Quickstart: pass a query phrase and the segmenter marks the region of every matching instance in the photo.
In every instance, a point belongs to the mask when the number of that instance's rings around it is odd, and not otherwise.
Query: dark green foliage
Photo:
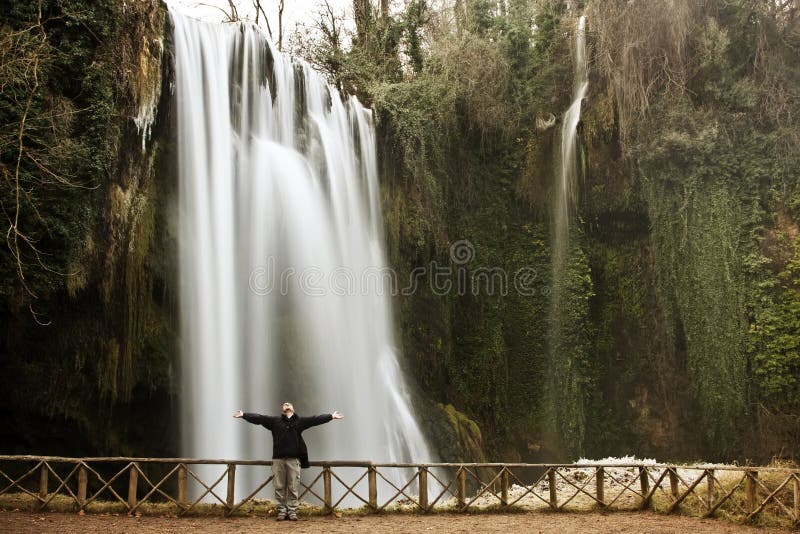
[[[136,113],[143,96],[133,92],[147,81],[131,79],[142,74],[142,62],[152,55],[148,44],[163,37],[163,13],[156,2],[124,6],[115,0],[91,2],[44,0],[40,2],[13,2],[0,15],[0,42],[4,53],[0,79],[0,174],[4,183],[0,193],[6,231],[16,218],[17,240],[9,239],[0,258],[2,340],[0,344],[0,387],[10,395],[0,412],[10,421],[11,433],[0,436],[0,442],[6,452],[83,455],[153,451],[167,452],[176,443],[164,439],[168,434],[171,383],[175,338],[170,315],[170,298],[166,283],[170,272],[164,197],[170,188],[155,183],[156,169],[168,176],[162,149],[167,139],[151,144],[147,153],[141,150],[141,137],[130,117]]]
[[[744,163],[739,145],[735,149],[706,116],[700,115],[694,123],[692,112],[673,102],[666,115],[660,117],[661,128],[654,133],[655,143],[639,152],[652,227],[652,237],[661,290],[666,299],[667,313],[675,315],[669,320],[681,322],[687,344],[687,368],[702,409],[701,420],[710,443],[731,443],[730,436],[738,435],[742,421],[738,416],[745,411],[747,402],[746,361],[744,338],[746,330],[744,302],[746,289],[740,260],[748,250],[746,227],[742,217],[743,210],[737,202],[739,180],[734,181],[734,170]],[[725,166],[726,159],[730,160],[730,167]]]
[[[427,407],[422,418],[436,428],[442,459],[541,460],[632,454],[675,460],[769,459],[774,454],[796,455],[800,401],[800,237],[800,136],[797,88],[800,84],[800,33],[797,13],[768,0],[678,0],[669,4],[609,0],[567,3],[559,0],[457,1],[452,26],[443,25],[427,1],[412,0],[386,19],[377,18],[367,2],[350,49],[333,17],[322,21],[323,39],[297,46],[340,89],[357,95],[376,111],[389,259],[403,283],[425,267],[414,291],[395,300],[405,365]],[[21,163],[20,231],[35,241],[42,257],[22,246],[25,292],[13,254],[0,256],[3,333],[1,386],[12,393],[4,413],[23,436],[2,436],[2,442],[23,452],[152,450],[151,431],[113,422],[119,415],[141,424],[146,411],[163,412],[152,435],[166,434],[175,335],[169,315],[172,241],[164,230],[169,188],[154,175],[171,176],[169,142],[163,131],[146,156],[138,154],[139,138],[124,117],[131,105],[112,52],[140,36],[114,2],[44,1],[40,29],[36,2],[14,2],[0,16],[3,36],[18,30],[18,57],[39,57],[39,83],[25,75],[4,81],[0,107],[3,211],[14,207],[18,125],[30,95],[29,125],[23,132],[24,149],[73,186],[60,182],[27,157]],[[584,175],[568,258],[559,277],[552,274],[551,197],[560,144],[560,118],[567,106],[572,83],[571,45],[577,16],[587,7],[591,88],[580,129]],[[444,294],[431,288],[432,264],[470,282],[484,269],[500,269],[506,274],[507,292],[453,288]],[[452,262],[449,246],[464,239],[474,247],[475,257],[465,265]],[[47,450],[36,448],[74,427],[86,434]],[[137,202],[137,217],[132,221],[112,200]],[[529,294],[512,285],[521,268],[530,275]],[[32,303],[37,317],[53,326],[39,327],[27,307]],[[536,127],[552,113],[555,126]]]
[[[775,213],[784,213],[791,226],[797,214],[786,214],[783,207],[792,204],[797,190],[796,157],[785,150],[797,143],[797,131],[782,122],[785,113],[795,113],[799,104],[786,85],[797,70],[797,56],[787,57],[785,44],[797,33],[797,19],[772,12],[759,2],[711,2],[705,6],[689,5],[689,11],[676,10],[675,21],[654,20],[653,25],[680,28],[688,22],[684,45],[695,53],[666,68],[660,80],[653,79],[646,109],[633,126],[628,154],[640,178],[650,232],[659,299],[665,315],[667,339],[658,361],[667,362],[672,380],[686,375],[693,401],[697,403],[704,440],[699,446],[703,455],[725,460],[744,454],[769,456],[782,447],[794,448],[786,441],[753,437],[744,428],[758,418],[766,429],[760,412],[774,413],[794,404],[796,394],[787,388],[776,394],[773,385],[792,383],[791,343],[784,348],[774,345],[792,339],[791,324],[777,319],[790,310],[791,291],[766,267],[774,262],[764,251],[763,241],[774,233]],[[620,91],[637,92],[630,70],[625,73],[604,72],[611,79],[626,80]],[[617,94],[619,108],[627,105]]]
[[[544,2],[534,18],[536,29],[534,44],[540,54],[545,54],[549,52],[557,40],[557,34],[560,30],[559,25],[560,19],[565,10],[564,2],[559,0],[552,0]]]
[[[680,458],[702,455],[716,460],[770,454],[770,445],[749,441],[745,427],[755,417],[754,402],[775,413],[795,409],[796,357],[793,289],[787,273],[770,275],[761,245],[772,213],[790,205],[788,220],[796,221],[797,189],[795,141],[798,131],[784,119],[796,103],[789,88],[797,63],[778,42],[792,42],[793,30],[772,25],[761,8],[730,3],[691,7],[675,14],[692,24],[684,36],[682,19],[669,28],[682,36],[693,54],[670,56],[671,65],[646,96],[647,110],[627,110],[626,147],[619,132],[621,112],[608,79],[595,75],[583,135],[588,137],[583,161],[590,174],[580,197],[584,227],[576,235],[565,279],[548,281],[566,297],[548,328],[546,300],[459,297],[444,304],[430,295],[402,300],[404,345],[411,361],[430,362],[431,375],[417,372],[417,378],[481,423],[486,444],[513,456],[536,450],[567,458],[589,451],[595,455],[638,453]],[[531,126],[538,113],[560,114],[565,107],[571,76],[561,2],[544,3],[535,11],[537,30],[530,45],[528,4],[511,2],[507,13],[484,19],[480,3],[465,3],[458,39],[460,54],[471,47],[486,59],[497,49],[508,63],[510,75],[502,96],[514,111],[504,116],[505,129],[492,127],[491,115],[475,112],[488,107],[463,88],[454,57],[441,41],[411,81],[381,85],[373,92],[385,134],[389,231],[393,264],[410,265],[432,258],[442,260],[446,245],[464,237],[482,244],[475,250],[496,265],[506,265],[520,244],[508,234],[513,221],[526,221],[546,246],[523,255],[546,274],[548,267],[548,201],[558,137],[550,131],[534,132]],[[754,64],[768,49],[781,65]],[[510,196],[502,177],[507,172],[521,197]],[[534,333],[523,327],[522,316],[539,324]],[[639,51],[640,57],[658,57],[657,49]],[[484,98],[496,88],[479,85]],[[499,204],[513,219],[491,208]],[[546,359],[548,343],[557,359]],[[531,212],[519,205],[521,199],[536,210]],[[421,337],[417,315],[426,325]]]
[[[493,11],[495,7],[489,0],[463,0],[464,4],[464,9],[466,13],[464,29],[484,38],[496,21],[493,15]]]
[[[588,320],[588,301],[594,295],[587,257],[582,249],[580,232],[575,231],[571,237],[571,244],[563,264],[552,271],[550,294],[551,308],[548,314],[548,333],[549,357],[546,362],[545,374],[546,378],[543,402],[543,424],[552,453],[565,460],[579,458],[585,450],[587,411],[587,399],[594,386],[594,363],[590,361],[591,326]]]
[[[771,423],[779,424],[797,415],[795,289],[788,260],[778,260],[767,244],[775,233],[776,213],[782,213],[784,233],[796,228],[800,206],[797,86],[800,81],[798,14],[790,4],[782,11],[767,0],[654,3],[614,0],[579,3],[516,0],[500,5],[464,0],[454,4],[455,23],[449,32],[428,34],[429,48],[420,48],[418,38],[426,33],[424,17],[409,17],[419,4],[408,3],[402,16],[368,29],[384,47],[357,46],[342,55],[341,70],[330,74],[337,79],[358,65],[361,81],[352,84],[378,114],[391,264],[406,273],[433,260],[448,265],[448,244],[468,238],[485,266],[534,265],[543,286],[553,287],[561,304],[548,324],[548,310],[554,297],[438,296],[426,290],[399,299],[404,354],[411,372],[437,402],[450,403],[482,426],[484,446],[502,458],[574,457],[633,453],[685,460],[699,456],[722,460],[797,450],[784,436],[768,442],[762,439]],[[550,275],[550,210],[561,125],[537,130],[552,115],[558,120],[568,104],[572,84],[571,40],[580,10],[586,7],[591,80],[581,133],[581,163],[587,174],[581,186],[577,227],[562,280]],[[745,428],[757,420],[762,437],[752,436]],[[408,64],[395,62],[402,47]],[[793,257],[787,244],[777,256]]]
[[[406,53],[410,59],[412,67],[415,73],[421,73],[423,68],[423,55],[421,39],[421,30],[427,19],[427,5],[425,0],[411,0],[408,4],[403,19],[403,26],[406,30]]]
[[[41,297],[45,299],[56,289],[63,287],[64,279],[82,239],[95,220],[99,202],[97,187],[104,177],[113,148],[102,149],[114,135],[113,78],[109,66],[94,62],[99,45],[113,33],[117,6],[114,1],[97,2],[87,7],[78,2],[42,1],[40,13],[36,2],[14,2],[0,17],[3,45],[16,60],[5,65],[2,82],[4,89],[0,104],[1,139],[0,168],[5,184],[0,201],[7,226],[15,221],[19,236],[15,244],[10,243],[0,262],[0,295],[7,301],[12,298],[19,304]],[[19,135],[23,119],[21,146]]]
[[[795,225],[776,235],[773,253],[786,252],[789,258],[773,257],[770,261],[773,273],[765,278],[757,288],[758,302],[749,333],[749,349],[753,356],[753,373],[760,397],[775,411],[783,413],[800,413],[800,407],[800,313],[800,240],[796,237],[791,241],[789,234],[797,235],[797,226]]]
[[[391,262],[405,279],[415,267],[428,267],[433,260],[440,266],[456,269],[449,256],[449,244],[466,239],[474,246],[475,260],[452,274],[468,280],[487,269],[503,270],[508,285],[506,294],[465,293],[432,294],[425,278],[420,290],[399,300],[404,352],[416,381],[438,402],[451,404],[481,425],[486,451],[494,451],[492,458],[534,459],[561,454],[558,447],[566,445],[573,454],[581,449],[583,419],[573,419],[570,408],[583,412],[584,378],[568,393],[546,385],[548,293],[550,273],[549,218],[531,211],[527,201],[516,195],[536,107],[552,100],[551,90],[560,90],[549,76],[555,71],[571,77],[570,65],[556,69],[544,68],[546,60],[531,47],[531,5],[525,2],[511,2],[507,14],[491,15],[477,3],[466,4],[468,15],[460,35],[445,38],[411,69],[416,73],[408,81],[374,83],[368,94],[378,114]],[[573,277],[569,278],[570,303],[581,302],[583,318],[591,288],[585,259],[579,249]],[[563,343],[581,346],[581,377],[589,375],[585,366],[588,337],[583,319],[572,324]],[[544,404],[562,407],[558,426],[571,431],[567,436],[547,436],[544,428],[555,423],[544,415]],[[515,274],[521,269],[532,272],[533,294],[521,294],[512,286]],[[566,37],[557,38],[562,47]]]

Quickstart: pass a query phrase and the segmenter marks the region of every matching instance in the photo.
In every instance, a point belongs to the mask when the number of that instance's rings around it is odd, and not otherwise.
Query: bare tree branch
[[[14,219],[7,232],[6,239],[11,249],[13,257],[15,258],[18,276],[24,288],[29,294],[34,295],[26,283],[19,243],[20,239],[28,243],[28,239],[23,235],[19,229],[20,212],[21,208],[20,195],[21,186],[20,183],[20,170],[24,152],[24,140],[25,126],[34,96],[39,86],[38,76],[39,58],[38,54],[33,57],[33,77],[34,83],[27,97],[24,110],[19,125],[17,138],[18,148],[14,175],[15,201]],[[39,18],[41,15],[41,2],[39,5]]]
[[[285,5],[285,0],[279,0],[278,19],[278,30],[279,34],[278,41],[278,50],[281,51],[283,50],[282,46],[283,40],[283,30],[282,17]]]
[[[45,263],[46,252],[39,249],[36,236],[40,231],[49,232],[48,223],[40,210],[40,205],[47,192],[67,188],[95,189],[77,183],[53,170],[55,165],[65,157],[72,145],[63,141],[69,130],[69,118],[82,110],[76,111],[69,105],[47,94],[42,77],[53,57],[42,17],[42,4],[39,0],[36,23],[23,30],[5,33],[0,39],[0,83],[3,98],[15,106],[18,120],[0,126],[0,143],[15,147],[13,161],[0,161],[0,175],[8,187],[0,205],[0,209],[7,223],[6,244],[14,260],[17,277],[24,293],[33,299],[38,298],[29,284],[28,263],[37,263],[41,269],[61,276],[65,275]]]
[[[229,18],[231,22],[238,21],[240,20],[236,6],[233,0],[228,0],[228,3],[230,7],[231,11],[229,17]]]
[[[261,4],[261,0],[253,0],[254,6],[256,10],[256,17],[255,24],[258,25],[259,23],[259,16],[263,14],[264,21],[265,21],[270,40],[273,40],[273,36],[267,15],[266,15]]]

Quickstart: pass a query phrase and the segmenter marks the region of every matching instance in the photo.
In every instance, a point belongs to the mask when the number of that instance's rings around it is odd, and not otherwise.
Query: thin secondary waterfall
[[[382,239],[373,115],[352,96],[345,100],[309,67],[274,51],[258,28],[248,24],[214,24],[192,19],[171,8],[176,76],[174,92],[177,109],[179,169],[179,228],[182,340],[182,453],[187,457],[270,458],[269,432],[230,417],[236,409],[278,414],[281,401],[292,401],[300,414],[344,412],[345,419],[305,433],[312,459],[340,459],[386,461],[428,461],[432,459],[414,412],[397,361]]]
[[[547,407],[554,441],[582,442],[583,415],[580,386],[576,376],[576,347],[567,340],[572,331],[574,318],[570,314],[570,298],[571,236],[570,226],[574,215],[580,171],[579,166],[579,143],[577,127],[579,123],[582,103],[588,88],[588,71],[585,46],[585,17],[580,17],[575,38],[575,72],[572,102],[563,117],[561,133],[560,165],[554,174],[551,264],[551,284],[550,307],[548,325],[548,350],[549,354],[547,391]]]
[[[554,217],[555,234],[554,245],[554,253],[562,258],[569,246],[569,233],[570,221],[576,198],[578,176],[579,174],[577,152],[578,141],[577,128],[580,118],[582,102],[586,95],[588,87],[588,72],[585,54],[585,17],[581,16],[578,23],[575,45],[575,72],[572,103],[563,117],[561,137],[561,160],[559,180],[556,186]]]

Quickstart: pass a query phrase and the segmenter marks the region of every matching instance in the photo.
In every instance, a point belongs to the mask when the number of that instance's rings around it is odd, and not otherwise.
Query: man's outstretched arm
[[[332,412],[334,413],[305,417],[300,417],[299,426],[304,429],[323,424],[335,419],[343,419],[344,415],[337,411]]]
[[[273,421],[273,417],[267,415],[263,415],[255,413],[244,412],[241,410],[237,410],[233,415],[234,418],[242,418],[249,423],[262,425],[269,429],[271,429]]]

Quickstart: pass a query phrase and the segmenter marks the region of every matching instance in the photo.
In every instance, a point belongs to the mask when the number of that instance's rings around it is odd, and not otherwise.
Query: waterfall
[[[551,290],[548,324],[548,353],[547,412],[550,418],[550,429],[556,441],[567,441],[573,444],[582,442],[583,414],[580,386],[576,378],[576,361],[578,348],[570,342],[574,331],[570,297],[570,284],[574,283],[569,276],[571,256],[571,235],[570,228],[577,197],[578,180],[581,173],[578,164],[579,148],[577,127],[580,120],[581,107],[588,88],[588,71],[585,46],[585,16],[579,18],[575,41],[575,71],[572,102],[563,117],[561,133],[560,166],[555,172],[553,202],[551,265]]]
[[[585,17],[581,16],[578,23],[575,45],[575,72],[572,103],[563,117],[561,136],[561,160],[559,180],[556,186],[555,196],[556,200],[554,212],[555,240],[555,254],[563,255],[568,248],[570,219],[576,199],[577,183],[579,173],[577,158],[577,127],[580,120],[581,106],[588,88],[588,72],[585,54]]]
[[[353,97],[344,99],[305,63],[293,61],[272,48],[260,29],[250,24],[215,24],[192,19],[170,6],[174,45],[179,175],[179,263],[182,354],[181,373],[182,455],[201,458],[270,459],[272,443],[267,431],[230,417],[236,409],[277,415],[282,401],[291,401],[302,416],[341,410],[346,418],[304,433],[312,460],[432,461],[397,362],[380,211],[375,132],[372,114]]]

